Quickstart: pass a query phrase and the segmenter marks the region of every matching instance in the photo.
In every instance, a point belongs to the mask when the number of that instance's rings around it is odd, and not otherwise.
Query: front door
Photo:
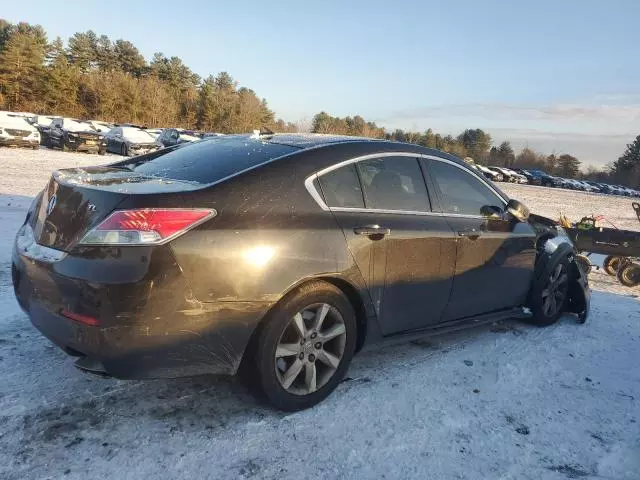
[[[444,217],[432,215],[423,175],[416,157],[397,155],[366,159],[320,175],[320,182],[325,200],[342,228],[352,255],[370,291],[382,333],[386,335],[421,328],[440,321],[448,300],[451,289],[455,256],[455,236]]]
[[[524,304],[531,284],[536,253],[535,247],[536,235],[530,224],[517,221],[504,213],[505,202],[488,183],[464,167],[447,160],[425,160],[430,179],[437,196],[440,210],[457,238],[455,273],[450,300],[444,313],[443,320],[453,320],[504,309]]]

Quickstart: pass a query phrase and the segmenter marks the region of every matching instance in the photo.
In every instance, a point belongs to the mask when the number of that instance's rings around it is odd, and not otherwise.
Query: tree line
[[[341,118],[332,116],[325,112],[320,112],[313,117],[311,131],[315,133],[355,135],[411,143],[447,152],[462,158],[471,159],[478,164],[520,169],[535,169],[565,178],[582,179],[619,184],[640,189],[640,135],[630,144],[620,158],[600,169],[589,165],[583,172],[581,160],[569,154],[543,154],[526,147],[516,154],[510,142],[506,140],[497,146],[492,146],[492,139],[490,134],[480,129],[466,129],[457,136],[438,134],[429,129],[423,132],[412,132],[399,129],[390,132],[359,116]]]
[[[248,88],[242,87],[225,71],[202,79],[176,56],[169,57],[157,52],[148,63],[132,42],[121,39],[113,41],[108,37],[91,31],[75,33],[65,45],[59,37],[50,42],[42,26],[24,23],[12,24],[0,18],[0,107],[7,110],[36,112],[116,122],[126,122],[154,126],[179,126],[228,133],[244,132],[265,126],[281,131],[294,131],[296,126],[277,119],[265,100]]]
[[[121,123],[132,123],[155,127],[184,127],[224,133],[239,133],[265,127],[277,132],[294,132],[300,129],[294,124],[277,118],[264,99],[251,89],[238,84],[228,72],[222,72],[202,78],[185,65],[179,57],[155,53],[149,62],[130,41],[112,38],[90,31],[74,33],[66,44],[58,37],[50,42],[42,26],[25,23],[12,24],[0,18],[0,109],[59,115]],[[310,126],[305,129],[316,133],[354,135],[412,143],[444,151],[463,158],[470,157],[477,163],[516,168],[530,168],[569,178],[585,178],[640,187],[640,135],[621,157],[601,170],[589,167],[582,173],[580,160],[571,154],[545,155],[526,147],[516,154],[508,141],[492,147],[492,136],[480,129],[466,129],[457,136],[442,135],[429,129],[422,133],[400,130],[389,131],[359,116],[339,118],[322,111],[314,116]]]

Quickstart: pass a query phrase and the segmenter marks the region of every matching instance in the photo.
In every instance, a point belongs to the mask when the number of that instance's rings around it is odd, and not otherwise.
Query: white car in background
[[[501,173],[497,172],[494,171],[487,167],[482,165],[476,164],[476,168],[487,178],[495,182],[500,182],[504,181],[504,177]]]
[[[38,149],[40,144],[40,134],[37,129],[32,126],[24,117],[9,115],[5,112],[0,112],[0,146],[6,146],[29,147],[34,149]]]
[[[490,169],[494,171],[500,172],[503,176],[505,180],[509,182],[522,184],[529,183],[526,177],[508,168],[504,167],[491,166]]]
[[[529,182],[528,178],[524,175],[511,169],[505,168],[516,180],[516,183],[521,184],[528,184]]]
[[[94,120],[87,120],[86,123],[90,124],[97,131],[104,134],[111,130],[114,126],[113,124],[110,124],[106,122]]]

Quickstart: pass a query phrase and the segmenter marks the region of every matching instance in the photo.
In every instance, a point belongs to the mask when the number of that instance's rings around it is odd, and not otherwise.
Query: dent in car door
[[[377,222],[390,230],[390,234],[384,238],[381,245],[384,249],[384,265],[381,269],[384,273],[384,286],[380,319],[382,334],[389,334],[423,328],[440,322],[451,292],[455,257],[455,240],[452,231],[444,218],[434,216],[411,214],[389,214],[377,214]]]
[[[451,294],[443,319],[452,320],[522,305],[525,301],[531,284],[535,259],[535,232],[529,224],[517,221],[503,212],[505,202],[489,185],[465,167],[447,161],[429,160],[426,162],[429,175],[429,185],[433,184],[439,202],[438,206],[457,237],[455,272]]]

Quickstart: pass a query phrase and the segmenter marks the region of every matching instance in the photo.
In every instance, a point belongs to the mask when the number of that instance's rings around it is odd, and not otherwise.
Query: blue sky
[[[9,20],[42,24],[51,38],[91,29],[114,39],[124,38],[133,42],[148,59],[157,51],[181,57],[194,71],[203,76],[224,70],[266,99],[279,117],[292,121],[308,120],[321,109],[338,116],[359,114],[388,128],[426,129],[455,134],[466,127],[480,127],[490,132],[496,142],[510,138],[517,148],[526,144],[543,152],[574,153],[586,164],[601,164],[614,160],[640,131],[640,26],[640,0],[473,1],[336,1],[306,2],[294,1],[178,2],[160,1],[48,1],[6,2],[0,15]]]

